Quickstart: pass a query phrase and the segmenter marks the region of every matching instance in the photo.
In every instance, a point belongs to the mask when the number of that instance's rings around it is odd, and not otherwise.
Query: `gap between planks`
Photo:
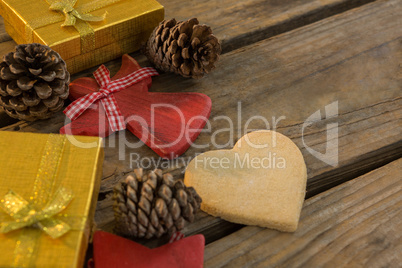
[[[191,18],[188,16],[197,17],[201,24],[208,24],[212,28],[215,35],[221,40],[223,53],[231,51],[271,37],[312,23],[363,5],[375,1],[373,0],[312,0],[302,1],[284,0],[280,1],[272,0],[251,0],[241,1],[233,0],[213,1],[205,0],[201,1],[179,0],[160,0],[159,2],[165,6],[165,15],[166,19],[175,18],[178,20],[185,20]]]
[[[215,104],[211,117],[223,114],[234,118],[238,99],[242,100],[245,117],[257,114],[269,117],[285,113],[291,120],[285,121],[279,126],[278,131],[290,137],[302,150],[308,169],[308,196],[312,196],[329,188],[401,157],[402,103],[400,69],[402,33],[397,15],[401,5],[395,7],[396,1],[379,1],[334,17],[236,51],[228,53],[222,57],[222,69],[217,69],[209,79],[193,83],[182,81],[174,86],[180,89],[207,93]],[[339,117],[325,118],[305,130],[304,135],[305,143],[315,150],[325,152],[327,125],[338,122],[339,130],[339,163],[337,167],[331,167],[309,153],[302,141],[302,128],[304,119],[327,104],[339,100]],[[203,232],[209,242],[221,238],[228,229],[234,230],[240,226],[228,224],[222,220],[200,213],[196,222],[187,226],[185,230],[186,235]],[[109,175],[117,170],[128,170],[128,164],[114,161],[117,152],[109,151],[105,172]],[[103,211],[97,214],[97,220],[108,229],[114,224],[110,204],[103,207]],[[166,91],[170,75],[156,79],[157,90]],[[103,191],[108,193],[119,178],[112,176],[103,183]],[[181,158],[185,159],[203,151],[191,149]],[[135,150],[144,157],[153,157],[146,148]],[[196,142],[202,144],[210,139],[209,135],[201,134]],[[249,59],[254,61],[250,68],[242,68]],[[216,122],[212,122],[212,128],[225,127]],[[252,85],[247,91],[242,91],[243,85]],[[216,138],[226,142],[229,135]],[[220,234],[215,231],[219,226],[223,227]],[[329,85],[328,89],[323,91],[321,85]],[[266,93],[270,98],[261,98]],[[261,60],[253,60],[250,55]],[[178,175],[183,169],[177,169]],[[270,63],[278,59],[278,63]],[[226,85],[225,81],[233,81]],[[246,119],[240,123],[244,125]],[[267,69],[261,70],[265,65]]]
[[[198,17],[201,23],[205,23],[211,26],[215,34],[222,43],[223,53],[251,44],[314,22],[371,2],[375,0],[312,0],[300,2],[289,0],[278,2],[274,0],[270,0],[248,1],[240,3],[236,0],[214,1],[198,1],[196,2],[188,0],[184,1],[180,0],[171,1],[161,0],[160,3],[165,6],[166,18],[176,18],[180,20],[188,19],[189,14],[194,17]],[[5,31],[3,18],[0,17],[0,56],[13,51],[16,44]],[[10,118],[0,108],[0,128],[12,125],[18,122],[18,120]],[[72,80],[84,76],[90,76],[94,70],[91,69],[91,72],[85,71],[73,76]]]
[[[153,91],[193,91],[205,93],[211,97],[214,105],[211,118],[218,115],[234,115],[238,100],[242,100],[245,117],[260,114],[268,118],[274,115],[287,115],[288,120],[282,122],[278,130],[293,139],[302,151],[309,169],[309,180],[314,182],[316,188],[308,191],[324,190],[321,185],[342,182],[346,175],[343,171],[346,166],[354,169],[347,172],[363,171],[372,168],[378,157],[389,156],[387,162],[398,157],[401,151],[383,151],[384,148],[400,148],[401,110],[401,100],[398,96],[398,63],[400,47],[398,27],[398,18],[395,13],[400,9],[396,1],[379,1],[293,31],[223,55],[220,65],[208,78],[197,81],[180,79],[172,75],[163,75],[154,80]],[[339,110],[340,144],[341,150],[339,167],[333,168],[310,155],[303,145],[300,132],[303,121],[316,110],[337,99],[341,100]],[[306,131],[306,144],[318,151],[325,149],[326,133],[326,124],[337,121],[333,118],[327,118]],[[43,122],[18,124],[2,130],[17,128],[21,131],[56,132],[63,125],[64,117],[60,116]],[[218,227],[227,223],[204,216],[202,225],[191,224],[186,232],[191,234],[202,229],[214,233]],[[116,151],[106,147],[105,173],[109,175],[110,169],[128,170],[128,163],[117,162]],[[144,157],[155,157],[148,148],[143,147],[137,151]],[[202,133],[196,142],[202,143],[210,139],[210,135]],[[115,70],[119,69],[118,60],[107,64]],[[200,151],[192,149],[182,157],[188,157]],[[333,171],[333,176],[329,182],[325,174]],[[219,136],[216,140],[226,142],[227,136]],[[212,128],[219,128],[219,123],[212,121]],[[329,85],[328,89],[321,91],[323,83]],[[139,140],[127,133],[128,138],[132,141]],[[387,88],[380,94],[376,94],[379,88]],[[260,129],[262,124],[257,124],[253,126]],[[321,180],[310,180],[321,176]],[[233,141],[240,137],[232,137]],[[246,119],[240,123],[244,125]]]
[[[303,207],[298,229],[295,233],[285,233],[253,226],[248,226],[228,236],[214,242],[206,246],[205,255],[205,267],[321,267],[325,266],[338,267],[397,267],[402,261],[401,249],[402,241],[401,237],[402,219],[402,183],[400,171],[402,167],[402,158],[389,164],[320,194],[306,201]]]

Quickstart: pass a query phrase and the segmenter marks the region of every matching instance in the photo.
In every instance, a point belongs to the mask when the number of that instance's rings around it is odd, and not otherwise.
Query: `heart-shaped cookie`
[[[291,232],[296,231],[305,194],[307,175],[306,166],[302,154],[296,145],[286,136],[274,131],[261,130],[249,133],[241,138],[236,144],[232,150],[223,150],[209,151],[194,158],[187,167],[185,175],[185,185],[194,187],[202,199],[201,209],[210,214],[237,223],[271,228],[283,231]]]

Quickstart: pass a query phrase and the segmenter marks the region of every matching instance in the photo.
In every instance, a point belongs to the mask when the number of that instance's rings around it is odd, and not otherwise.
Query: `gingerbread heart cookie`
[[[286,136],[274,131],[261,130],[249,133],[241,138],[236,144],[232,150],[223,150],[209,151],[194,158],[187,167],[184,180],[186,185],[194,187],[202,198],[201,209],[210,214],[236,223],[266,227],[288,232],[296,231],[305,195],[307,176],[306,166],[302,155],[298,147]]]

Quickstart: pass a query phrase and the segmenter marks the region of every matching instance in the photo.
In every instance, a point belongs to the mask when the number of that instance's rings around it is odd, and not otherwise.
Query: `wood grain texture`
[[[175,17],[179,20],[186,20],[190,16],[199,18],[201,22],[209,25],[214,29],[214,33],[222,42],[224,52],[274,36],[279,34],[313,22],[373,1],[374,0],[310,0],[301,2],[288,0],[284,1],[272,0],[244,1],[240,3],[234,0],[215,1],[207,0],[198,1],[186,0],[182,1],[178,0],[171,1],[165,0],[158,1],[165,7],[165,18],[171,18]],[[16,44],[6,32],[4,28],[4,20],[0,15],[0,55],[11,52]]]
[[[198,1],[188,0],[161,0],[159,1],[165,8],[165,17],[179,20],[183,20],[193,17],[197,17],[202,25],[204,23],[211,26],[215,35],[221,40],[223,52],[227,52],[279,34],[328,17],[367,3],[372,2],[372,0],[311,0],[303,1],[281,0],[257,0],[247,1],[225,0],[218,1],[202,0]]]
[[[195,143],[199,145],[208,145],[201,149],[192,148],[177,160],[171,162],[178,174],[183,170],[185,163],[197,153],[219,148],[210,143],[212,138],[222,147],[230,148],[244,133],[244,125],[253,115],[260,115],[268,119],[271,125],[273,116],[277,119],[281,116],[287,117],[278,123],[278,131],[290,137],[302,150],[308,169],[308,195],[310,196],[401,156],[402,145],[400,136],[402,125],[401,71],[402,35],[400,14],[402,8],[399,1],[378,1],[258,43],[224,54],[215,71],[203,79],[196,81],[166,74],[154,79],[152,90],[156,92],[201,92],[212,98],[211,130],[201,134]],[[305,129],[304,136],[306,145],[317,151],[325,152],[326,124],[337,123],[339,127],[339,164],[334,168],[317,159],[306,150],[301,137],[303,122],[318,109],[324,112],[324,106],[338,100],[339,116],[326,118]],[[109,191],[121,172],[137,167],[136,163],[130,163],[130,153],[136,153],[142,159],[148,157],[156,161],[160,159],[146,146],[124,151],[106,145],[104,172],[105,182],[102,187],[105,194]],[[198,233],[212,234],[210,241],[227,234],[227,230],[239,227],[203,214],[202,219],[191,225],[185,230],[186,234]],[[64,116],[60,114],[50,120],[33,123],[17,123],[1,130],[11,130],[56,133],[64,123]],[[131,144],[140,141],[129,133],[123,132],[106,140],[106,144],[123,144],[123,137]],[[113,224],[105,211],[111,211],[111,207],[105,205],[101,213],[97,213],[97,221],[108,228]],[[216,130],[229,127],[230,123],[216,116],[227,116],[233,120],[234,133],[224,132],[212,134]],[[120,66],[120,61],[113,61],[106,64],[110,70],[116,72]],[[254,120],[249,128],[266,128],[262,121]],[[135,57],[143,67],[148,64],[142,56]],[[237,115],[238,102],[241,102],[241,119]],[[83,76],[95,70],[89,70],[76,75]],[[119,155],[126,159],[119,161]]]
[[[205,93],[211,97],[213,105],[210,123],[212,131],[208,133],[202,133],[196,141],[197,145],[208,145],[202,149],[191,148],[182,158],[193,157],[196,153],[218,148],[211,143],[211,139],[215,139],[216,143],[222,147],[231,148],[236,140],[243,134],[245,124],[253,115],[260,115],[272,122],[271,118],[287,117],[279,122],[278,131],[292,138],[302,150],[308,167],[309,179],[309,191],[319,190],[322,181],[331,175],[331,183],[348,175],[348,170],[354,174],[379,160],[373,161],[379,155],[381,160],[389,154],[391,159],[397,158],[400,153],[401,113],[402,102],[401,95],[401,72],[399,64],[402,58],[401,51],[401,22],[397,15],[398,10],[402,9],[401,5],[395,5],[396,0],[371,4],[364,7],[257,44],[224,55],[217,70],[204,79],[198,81],[188,80],[177,80],[177,76],[165,75],[154,79],[153,89],[159,91],[196,91]],[[327,124],[337,123],[339,128],[339,165],[335,168],[317,159],[306,150],[301,137],[304,120],[318,110],[324,111],[325,106],[338,100],[338,117],[325,118],[304,130],[304,140],[306,145],[320,152],[325,152]],[[233,120],[234,133],[224,132],[216,133],[211,137],[211,132],[230,126],[227,121],[216,117],[227,116]],[[124,170],[129,163],[125,161],[114,161],[113,168],[120,167]],[[153,157],[145,147],[135,151],[144,157]],[[249,128],[266,128],[263,122],[255,120]],[[241,102],[241,118],[238,118],[238,102]],[[334,170],[340,175],[335,179]],[[127,160],[131,152],[126,152]]]
[[[402,144],[400,135],[402,128],[401,70],[399,64],[401,60],[401,22],[396,15],[402,7],[395,1],[382,1],[365,6],[338,16],[248,47],[224,55],[218,69],[207,78],[199,81],[183,80],[173,86],[169,86],[175,78],[169,75],[164,75],[154,80],[154,88],[165,91],[184,90],[205,92],[212,98],[213,106],[211,118],[221,115],[227,115],[234,120],[235,130],[234,137],[252,115],[262,115],[267,118],[284,115],[286,119],[282,121],[277,130],[290,137],[302,150],[308,169],[307,197],[309,197],[400,157]],[[329,166],[309,153],[303,144],[302,137],[303,121],[310,115],[334,101],[338,101],[339,113],[338,117],[324,118],[304,131],[305,144],[318,151],[325,152],[327,124],[337,123],[339,135],[339,164],[335,167]],[[201,213],[200,220],[188,226],[184,231],[187,235],[200,232],[207,236],[207,241],[212,241],[221,235],[240,227]],[[115,161],[117,152],[106,150],[105,179],[102,192],[108,192],[119,179],[120,173],[129,168],[130,162]],[[103,211],[111,211],[110,202],[106,199],[99,202],[102,206],[102,213],[97,213],[97,221],[111,231],[113,224],[113,216]],[[177,168],[170,169],[178,176],[183,172],[187,160],[196,153],[215,148],[212,145],[204,150],[192,148],[176,162]],[[221,144],[238,140],[227,133],[222,133],[214,136]],[[211,133],[202,133],[195,143],[205,144],[211,141]],[[228,124],[221,120],[211,120],[212,129],[228,128]],[[237,110],[238,100],[242,101],[242,118],[237,125]],[[142,157],[154,157],[145,149],[141,148],[135,151]],[[262,122],[256,122],[254,128],[263,128]]]
[[[184,1],[176,0],[172,1],[162,0],[159,2],[165,6],[165,18],[171,18],[175,17],[179,20],[187,19],[190,16],[199,18],[201,22],[210,25],[213,29],[215,34],[222,43],[223,53],[279,34],[325,18],[373,1],[374,0],[320,0],[296,1],[289,0],[283,1],[279,0],[266,0],[239,2],[234,0],[216,1],[207,0],[199,1],[186,0]],[[13,51],[16,44],[5,31],[3,18],[0,17],[0,56]],[[15,120],[8,120],[7,115],[2,111],[0,111],[0,128],[16,122]],[[73,77],[77,78],[92,72],[87,70]]]
[[[7,33],[5,30],[4,25],[4,20],[0,15],[0,55],[2,56],[7,53],[12,51],[14,48],[16,44],[12,39]]]
[[[285,1],[278,0],[238,1],[232,0],[216,1],[206,0],[198,1],[186,0],[182,1],[178,0],[162,0],[158,1],[165,7],[165,17],[183,20],[190,18],[189,16],[199,18],[200,22],[210,25],[213,29],[215,34],[222,42],[224,52],[232,50],[279,34],[325,18],[362,5],[374,1],[372,0],[318,0],[296,1],[287,0]],[[7,42],[12,40],[4,30],[4,21],[0,17],[0,43]],[[12,42],[10,44],[14,45],[16,43]]]
[[[402,182],[400,172],[402,168],[402,158],[353,180],[326,191],[306,201],[303,207],[298,230],[292,234],[256,227],[248,226],[207,246],[205,253],[205,267],[371,267],[398,267],[402,260],[401,250],[402,246],[401,230],[402,226]]]
[[[197,140],[195,145],[208,145],[204,149],[191,148],[177,162],[181,163],[198,153],[221,147],[232,148],[235,141],[243,135],[245,123],[253,116],[258,115],[265,117],[272,126],[272,117],[277,119],[282,116],[287,117],[279,121],[277,130],[293,139],[303,151],[311,183],[321,180],[324,174],[335,175],[329,172],[342,172],[344,166],[354,173],[361,169],[365,169],[377,155],[394,159],[400,154],[401,110],[401,69],[399,64],[402,58],[401,43],[401,20],[398,14],[402,8],[398,1],[379,1],[294,31],[223,55],[217,69],[205,78],[200,80],[182,79],[176,75],[165,74],[153,79],[152,91],[161,92],[202,92],[211,97],[213,105],[211,117],[211,130],[201,134]],[[317,159],[306,150],[301,137],[304,122],[309,116],[334,101],[338,101],[339,116],[324,119],[303,130],[305,145],[324,153],[326,138],[326,125],[332,123],[339,123],[339,165],[334,168]],[[61,113],[50,120],[30,123],[21,122],[1,129],[40,132],[57,132],[63,123],[64,117]],[[116,169],[127,170],[130,166],[129,156],[134,150],[127,150],[124,154],[125,161],[118,160],[119,148],[106,147],[106,156],[105,175]],[[233,120],[234,133],[224,132],[216,133],[211,137],[212,132],[229,126],[228,122],[217,117],[226,115]],[[107,144],[113,141],[117,144],[124,135],[128,142],[133,143],[139,141],[129,133],[122,133],[121,137],[111,137]],[[142,157],[156,157],[149,148],[142,146],[134,151]],[[120,66],[120,62],[108,62],[107,67],[116,73]],[[263,122],[255,120],[248,128],[267,128]],[[142,56],[137,56],[138,62],[143,66],[148,64]],[[241,119],[237,115],[239,102],[241,102]],[[340,179],[346,176],[348,172],[343,172]],[[218,146],[212,145],[212,138]]]

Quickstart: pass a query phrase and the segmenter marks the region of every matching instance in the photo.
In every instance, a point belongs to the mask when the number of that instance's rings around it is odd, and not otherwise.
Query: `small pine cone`
[[[165,72],[173,72],[181,75],[185,77],[200,78],[206,73],[208,73],[215,68],[214,64],[219,58],[221,51],[221,46],[217,38],[213,35],[210,27],[206,25],[199,25],[197,18],[193,18],[186,21],[178,22],[174,19],[162,21],[154,30],[147,43],[144,53],[153,64],[159,69]]]
[[[30,121],[34,121],[38,119],[47,119],[54,113],[63,109],[65,99],[67,99],[69,92],[68,86],[70,81],[70,76],[65,63],[58,53],[44,45],[34,43],[18,45],[15,52],[11,52],[3,56],[3,60],[0,64],[0,105],[9,116],[22,120]]]
[[[176,231],[183,229],[186,221],[193,222],[195,213],[200,207],[201,199],[192,187],[186,187],[181,179],[174,179],[172,175],[168,173],[162,175],[162,170],[158,169],[145,174],[142,169],[137,169],[126,177],[125,181],[116,185],[113,196],[114,202],[114,211],[116,222],[116,232],[126,236],[145,238],[159,237],[166,233],[170,234]]]

